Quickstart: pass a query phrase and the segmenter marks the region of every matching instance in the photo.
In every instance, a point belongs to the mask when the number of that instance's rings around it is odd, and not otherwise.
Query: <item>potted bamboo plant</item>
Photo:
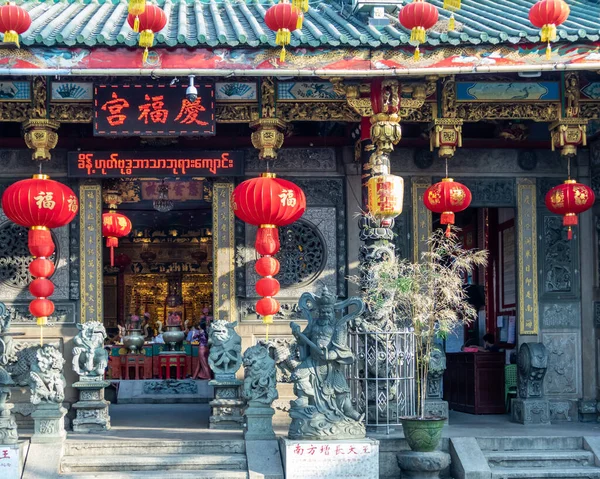
[[[440,228],[428,238],[428,250],[422,254],[421,261],[416,263],[405,260],[383,261],[372,265],[369,272],[369,289],[364,296],[371,311],[381,308],[388,311],[394,324],[408,324],[414,329],[417,391],[417,416],[401,418],[405,437],[412,450],[424,452],[432,451],[438,446],[445,418],[426,416],[425,403],[430,360],[438,339],[444,338],[454,332],[458,326],[471,323],[478,313],[469,303],[465,287],[465,278],[474,272],[475,267],[485,265],[487,261],[487,251],[463,249],[454,229],[447,236]]]

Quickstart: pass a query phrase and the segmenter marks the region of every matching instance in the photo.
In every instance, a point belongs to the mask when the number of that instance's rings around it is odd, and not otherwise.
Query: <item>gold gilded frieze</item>
[[[560,104],[546,102],[544,103],[460,103],[456,108],[456,117],[462,119],[467,122],[475,122],[483,120],[504,120],[527,119],[539,122],[551,122],[559,119],[560,115]]]

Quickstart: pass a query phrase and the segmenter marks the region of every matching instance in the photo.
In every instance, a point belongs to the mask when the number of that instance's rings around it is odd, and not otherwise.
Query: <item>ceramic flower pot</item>
[[[430,452],[435,450],[438,446],[441,440],[443,427],[445,423],[445,418],[441,417],[426,417],[422,419],[418,417],[406,417],[401,419],[404,435],[407,442],[411,450],[418,452]]]
[[[163,334],[163,339],[168,348],[169,351],[176,351],[181,344],[185,338],[185,333],[181,330],[181,326],[177,325],[178,326],[167,326],[166,330]]]
[[[139,353],[142,348],[146,339],[141,334],[141,330],[137,329],[133,329],[129,330],[127,335],[123,337],[123,345],[127,348],[130,353],[135,354]]]

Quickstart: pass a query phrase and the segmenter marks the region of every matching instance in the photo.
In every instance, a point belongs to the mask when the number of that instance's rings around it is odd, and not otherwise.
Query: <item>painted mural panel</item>
[[[456,82],[456,93],[458,101],[537,101],[541,100],[552,101],[557,101],[560,97],[559,82]]]
[[[31,96],[31,83],[27,81],[2,81],[0,84],[0,101],[25,101],[30,100]]]
[[[341,96],[333,90],[333,84],[329,82],[280,82],[277,86],[277,97],[279,101],[292,101],[301,100],[308,101],[312,100],[317,101],[338,100],[344,100]]]
[[[257,84],[254,82],[215,82],[215,97],[217,101],[257,101]]]
[[[51,100],[54,101],[77,102],[91,102],[93,99],[93,83],[89,82],[52,82],[51,89]]]

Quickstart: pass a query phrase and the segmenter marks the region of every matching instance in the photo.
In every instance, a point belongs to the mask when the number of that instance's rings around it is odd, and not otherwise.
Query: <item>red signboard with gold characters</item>
[[[183,83],[171,84],[149,83],[110,85],[99,84],[94,86],[94,135],[99,136],[210,136],[215,135],[215,127],[214,84],[207,82],[202,82],[195,85],[198,94],[196,98],[186,95],[187,84]]]

